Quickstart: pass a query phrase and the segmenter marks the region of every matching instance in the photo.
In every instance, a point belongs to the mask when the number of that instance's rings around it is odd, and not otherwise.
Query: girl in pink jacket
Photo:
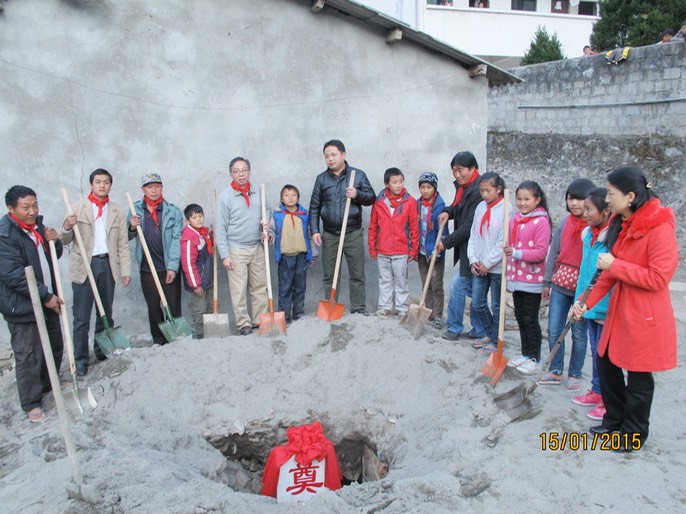
[[[539,320],[539,312],[543,288],[545,262],[551,235],[551,225],[547,210],[545,195],[539,185],[533,181],[523,181],[516,190],[516,205],[519,212],[510,220],[508,245],[505,249],[505,253],[508,257],[507,272],[507,289],[513,293],[515,316],[519,326],[522,350],[522,354],[509,360],[508,365],[517,368],[520,372],[530,374],[535,372],[539,366],[542,335]]]

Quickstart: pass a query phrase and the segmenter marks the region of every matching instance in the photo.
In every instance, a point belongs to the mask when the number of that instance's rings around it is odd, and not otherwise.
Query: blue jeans
[[[467,296],[472,297],[472,276],[461,276],[458,272],[453,275],[450,285],[450,297],[448,307],[448,330],[459,334],[464,331],[463,319],[466,301]],[[471,335],[475,337],[484,337],[485,331],[474,310],[473,302],[470,308],[470,317],[472,325]]]
[[[592,379],[591,383],[592,385],[591,390],[596,393],[601,393],[600,385],[600,381],[598,373],[596,360],[598,344],[602,331],[604,325],[600,324],[594,320],[588,318],[587,322],[588,334],[592,357]]]
[[[548,331],[549,349],[552,350],[568,319],[571,307],[574,302],[574,297],[565,295],[551,288],[549,307],[549,316]],[[573,322],[571,327],[572,337],[572,346],[568,372],[568,376],[574,378],[580,378],[587,346],[587,327],[586,319]],[[565,345],[563,340],[560,348],[553,359],[549,367],[549,371],[556,375],[562,375],[564,366]]]
[[[278,293],[279,306],[279,310],[284,311],[287,322],[300,318],[303,314],[306,288],[307,268],[306,253],[303,252],[296,255],[282,255],[278,267],[279,295]]]
[[[490,337],[491,341],[497,341],[498,335],[500,302],[501,274],[496,274],[490,273],[485,276],[472,276],[472,308],[484,330],[486,336]],[[487,299],[489,288],[491,293],[491,307],[489,311]]]

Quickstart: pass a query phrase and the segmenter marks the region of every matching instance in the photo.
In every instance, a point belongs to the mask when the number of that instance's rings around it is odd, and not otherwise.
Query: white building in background
[[[528,49],[537,27],[542,26],[552,35],[556,33],[566,57],[577,57],[582,55],[583,47],[589,43],[593,25],[599,18],[598,0],[399,0],[355,0],[394,17],[430,35],[462,50],[502,67],[517,66],[521,58]],[[480,8],[479,3],[486,7]]]

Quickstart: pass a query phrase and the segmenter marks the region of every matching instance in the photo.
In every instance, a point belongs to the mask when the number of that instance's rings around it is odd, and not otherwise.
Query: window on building
[[[598,5],[596,2],[584,1],[580,1],[578,8],[578,14],[580,15],[597,16],[598,12]]]
[[[569,0],[551,0],[551,13],[561,14],[569,14]]]
[[[427,0],[427,4],[429,5],[433,5],[452,6],[453,4],[453,0]]]
[[[536,0],[511,0],[511,10],[528,11],[536,11]]]
[[[490,2],[487,0],[469,0],[469,5],[470,7],[479,8],[490,8]]]

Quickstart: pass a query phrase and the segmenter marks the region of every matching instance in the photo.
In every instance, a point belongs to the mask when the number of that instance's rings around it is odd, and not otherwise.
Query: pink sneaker
[[[602,403],[602,398],[600,394],[589,390],[586,394],[579,396],[574,397],[572,400],[574,404],[585,406],[595,406]]]
[[[606,412],[606,410],[603,403],[602,402],[599,404],[593,409],[587,413],[587,415],[590,419],[598,421],[602,421],[603,418]]]

